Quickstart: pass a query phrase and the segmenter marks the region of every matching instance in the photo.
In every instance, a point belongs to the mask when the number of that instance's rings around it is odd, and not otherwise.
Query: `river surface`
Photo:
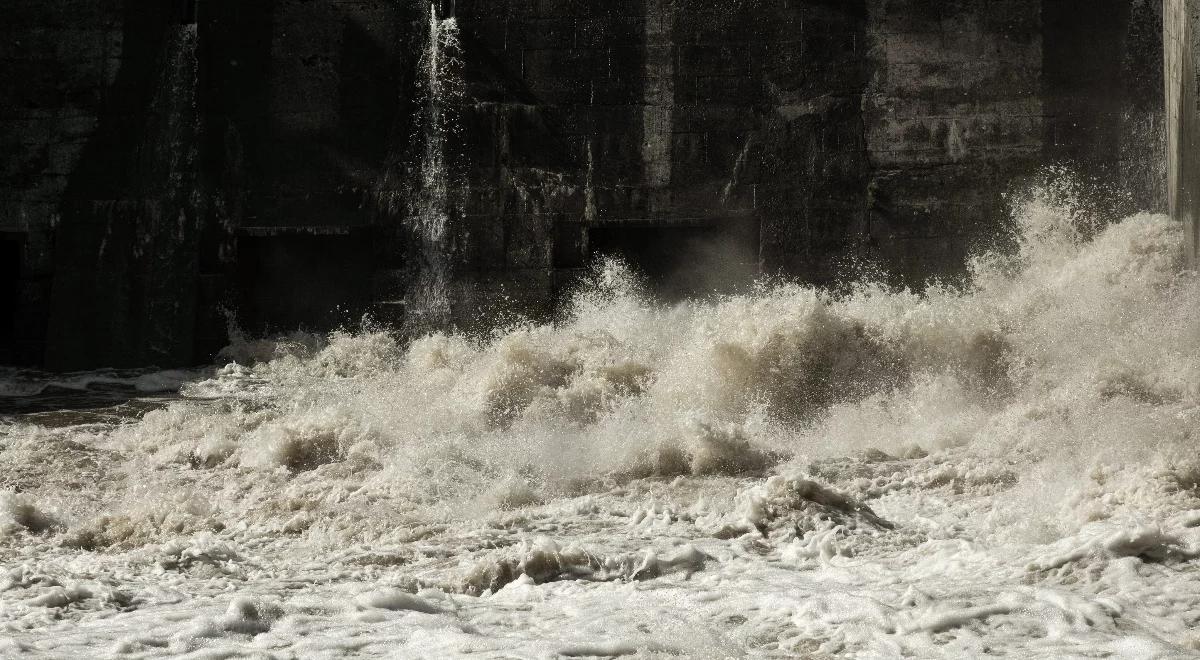
[[[55,377],[11,370],[0,374],[0,657],[252,658],[851,657],[1194,657],[1200,643],[1200,280],[1180,267],[1181,229],[1162,216],[1144,214],[1098,229],[1069,200],[1031,197],[1015,217],[1017,253],[975,258],[969,286],[934,286],[919,295],[864,282],[837,296],[793,284],[763,285],[751,294],[663,307],[642,295],[636,278],[616,263],[598,265],[560,323],[512,327],[484,338],[437,333],[403,346],[383,331],[236,342],[212,368],[178,372],[101,372]]]

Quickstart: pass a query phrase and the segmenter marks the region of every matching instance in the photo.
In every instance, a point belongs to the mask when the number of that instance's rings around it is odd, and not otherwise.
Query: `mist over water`
[[[598,263],[558,324],[510,327],[484,338],[435,333],[403,346],[384,330],[239,342],[224,351],[230,363],[184,384],[180,397],[133,420],[60,426],[12,416],[0,422],[0,549],[10,576],[0,580],[12,645],[50,652],[31,632],[53,626],[53,606],[132,656],[265,647],[320,657],[351,648],[303,646],[310,631],[363,645],[402,642],[429,655],[464,653],[470,640],[493,653],[673,652],[696,657],[767,653],[970,655],[999,643],[1030,653],[1140,652],[1168,656],[1200,647],[1184,621],[1200,612],[1192,558],[1199,550],[1200,280],[1182,268],[1182,229],[1161,215],[1139,214],[1102,227],[1060,188],[1029,195],[1014,214],[1016,252],[975,257],[968,286],[931,285],[920,294],[863,281],[836,295],[799,285],[761,285],[751,293],[672,305],[657,304],[619,261]],[[134,621],[174,621],[155,636],[92,618],[108,610]],[[679,623],[637,629],[627,601],[652,620]],[[674,616],[683,602],[701,618],[693,629]],[[593,624],[572,623],[563,603]],[[341,604],[315,608],[315,593]],[[671,595],[645,595],[651,581]]]

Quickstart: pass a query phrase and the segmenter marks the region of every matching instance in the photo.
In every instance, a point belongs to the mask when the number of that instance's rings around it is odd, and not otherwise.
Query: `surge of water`
[[[484,339],[437,333],[403,346],[382,331],[240,344],[227,350],[237,361],[186,387],[181,399],[126,423],[53,428],[13,418],[0,427],[1,484],[0,547],[14,569],[0,592],[13,625],[40,631],[53,624],[46,610],[92,612],[138,602],[130,621],[191,621],[149,637],[98,623],[89,630],[129,649],[271,648],[318,656],[312,634],[379,650],[401,638],[412,652],[452,655],[486,648],[495,654],[672,652],[704,657],[752,652],[966,657],[1000,646],[1034,654],[1181,653],[1200,642],[1181,622],[1200,613],[1200,579],[1191,560],[1199,553],[1200,281],[1181,267],[1181,229],[1163,216],[1142,214],[1102,228],[1060,194],[1031,195],[1016,215],[1018,252],[979,256],[968,287],[933,286],[921,295],[864,282],[839,297],[799,285],[763,286],[752,294],[664,307],[641,294],[636,277],[616,262],[598,265],[561,323],[508,328]],[[166,578],[175,601],[153,590]]]

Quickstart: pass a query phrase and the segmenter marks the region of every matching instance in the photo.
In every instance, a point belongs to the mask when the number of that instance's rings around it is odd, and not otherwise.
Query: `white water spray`
[[[132,657],[277,654],[298,656],[549,657],[666,654],[676,657],[982,657],[999,647],[1018,657],[1190,657],[1200,645],[1191,623],[1200,611],[1200,461],[1200,280],[1181,268],[1181,228],[1163,216],[1140,214],[1105,228],[1070,203],[1070,186],[1028,197],[1016,219],[1018,254],[987,254],[974,261],[969,288],[932,287],[921,295],[862,282],[841,298],[798,285],[764,287],[748,295],[662,307],[640,293],[633,276],[612,264],[597,271],[559,324],[511,328],[486,339],[435,333],[406,346],[384,333],[290,338],[231,350],[241,360],[186,388],[179,399],[125,422],[54,416],[0,421],[0,656],[69,657],[101,643]]]
[[[458,76],[459,28],[455,17],[439,18],[436,2],[431,2],[429,9],[428,40],[421,62],[425,101],[420,129],[422,144],[422,158],[420,166],[419,189],[415,191],[413,219],[421,245],[422,269],[408,302],[411,325],[420,328],[439,327],[449,320],[451,311],[448,287],[450,274],[452,242],[448,228],[451,219],[450,178],[447,155],[447,136],[452,131],[449,106],[461,93],[461,81]]]

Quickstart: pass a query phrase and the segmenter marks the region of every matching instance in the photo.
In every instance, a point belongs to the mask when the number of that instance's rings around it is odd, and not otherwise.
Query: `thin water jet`
[[[418,125],[421,154],[411,213],[411,223],[419,245],[420,271],[407,299],[406,322],[410,328],[425,329],[444,327],[453,314],[449,290],[453,264],[453,245],[451,185],[452,175],[447,150],[448,138],[454,131],[452,105],[461,95],[461,82],[458,75],[459,28],[454,15],[440,16],[438,2],[430,2],[428,13],[427,40],[421,61],[423,107]]]

